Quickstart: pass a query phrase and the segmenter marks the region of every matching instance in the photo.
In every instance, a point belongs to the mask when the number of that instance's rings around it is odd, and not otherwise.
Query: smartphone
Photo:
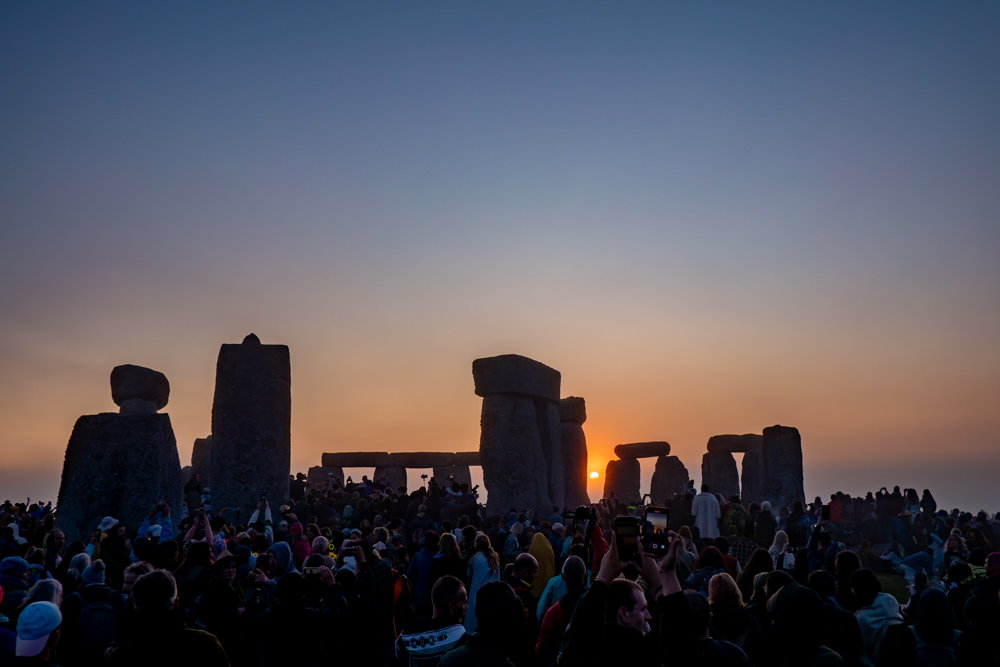
[[[576,517],[576,513],[574,510],[570,510],[565,513],[565,517],[564,517],[567,521],[570,520],[574,520]]]
[[[667,534],[669,522],[669,512],[668,508],[650,506],[645,509],[643,531],[642,535],[644,551],[658,557],[664,555],[667,550]]]
[[[830,507],[827,503],[821,506],[821,514],[822,520],[826,521],[830,521]]]
[[[303,567],[303,575],[308,576],[312,575],[315,576],[321,576],[321,567]]]
[[[615,518],[614,523],[614,529],[619,560],[624,563],[634,561],[638,558],[638,546],[637,541],[639,537],[639,533],[638,518],[628,516]]]

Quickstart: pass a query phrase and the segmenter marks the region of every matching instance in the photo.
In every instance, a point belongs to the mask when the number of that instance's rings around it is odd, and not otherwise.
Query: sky
[[[480,357],[517,352],[560,370],[563,395],[586,398],[592,498],[600,498],[604,468],[617,443],[666,439],[697,481],[708,437],[788,424],[801,430],[807,497],[897,485],[932,489],[941,506],[1000,511],[1000,27],[998,3],[331,2],[5,3],[0,9],[0,497],[55,499],[68,436],[78,416],[115,410],[107,378],[114,365],[130,363],[161,370],[171,381],[169,412],[184,464],[195,439],[210,433],[215,364],[221,343],[239,343],[248,332],[292,350],[292,469],[318,465],[323,451],[464,451],[478,448],[481,399],[474,394],[470,363]]]

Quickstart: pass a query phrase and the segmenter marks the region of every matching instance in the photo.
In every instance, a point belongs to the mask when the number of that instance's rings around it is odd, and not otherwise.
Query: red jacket
[[[555,664],[561,645],[565,630],[571,618],[577,602],[587,589],[581,589],[568,593],[545,612],[542,622],[535,650],[536,655],[539,659],[539,666],[546,667]]]

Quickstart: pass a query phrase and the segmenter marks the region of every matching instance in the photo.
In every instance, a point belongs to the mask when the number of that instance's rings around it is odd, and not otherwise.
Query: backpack
[[[916,647],[915,651],[916,659],[915,665],[919,667],[957,667],[958,663],[957,656],[955,649],[960,632],[956,630],[951,645],[932,644],[924,641],[914,626],[910,626],[910,630],[916,640]]]
[[[78,648],[81,655],[101,656],[107,647],[111,645],[116,638],[116,629],[117,615],[115,609],[106,601],[89,602],[81,609],[78,620]]]

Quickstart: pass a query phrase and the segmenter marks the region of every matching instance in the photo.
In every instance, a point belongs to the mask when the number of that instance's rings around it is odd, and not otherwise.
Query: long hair
[[[783,546],[789,542],[787,533],[784,530],[780,530],[775,533],[772,545],[779,549]]]
[[[753,582],[756,575],[760,573],[769,572],[774,569],[774,563],[766,549],[757,547],[753,552],[738,577],[737,582],[742,591],[749,591],[752,595],[753,587]]]
[[[445,533],[440,537],[438,553],[444,555],[449,559],[461,559],[461,551],[453,534],[449,533]]]
[[[492,572],[498,571],[500,561],[499,556],[493,548],[489,538],[486,534],[478,534],[474,541],[474,551],[484,555]]]
[[[721,602],[727,602],[732,603],[739,607],[743,607],[744,605],[742,594],[736,583],[728,573],[719,573],[710,578],[708,588],[708,599],[710,604],[717,604]]]
[[[700,569],[706,567],[710,567],[716,569],[725,569],[725,563],[721,553],[715,546],[708,546],[702,550],[698,558],[695,569]]]

